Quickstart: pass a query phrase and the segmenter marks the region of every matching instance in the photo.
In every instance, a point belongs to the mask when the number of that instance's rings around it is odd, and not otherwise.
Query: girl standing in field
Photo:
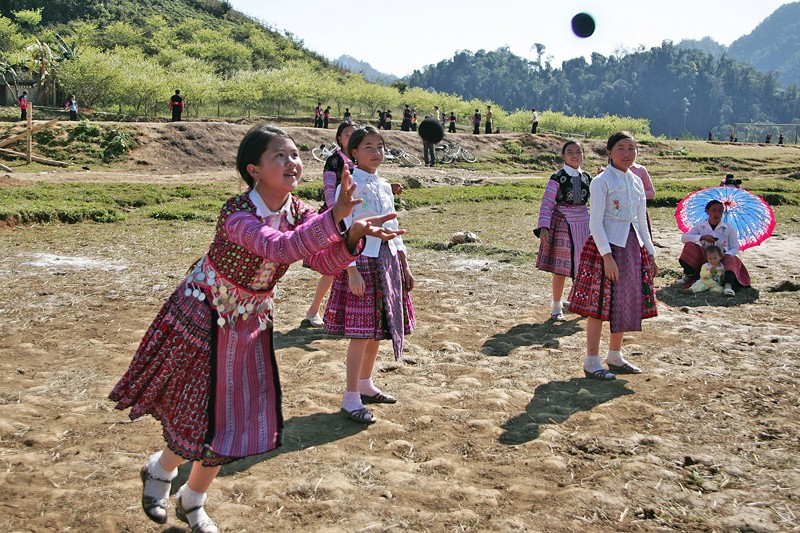
[[[346,363],[346,391],[343,396],[341,408],[342,415],[359,422],[372,423],[376,420],[364,403],[395,403],[396,399],[377,388],[373,383],[372,374],[381,339],[391,339],[396,361],[402,356],[405,335],[410,334],[415,326],[414,312],[409,292],[414,288],[414,279],[408,264],[405,246],[400,236],[386,242],[368,237],[363,253],[334,279],[333,287],[328,301],[324,319],[326,332],[350,338]],[[365,126],[353,132],[348,145],[348,155],[356,165],[353,175],[356,196],[363,199],[363,203],[354,208],[351,216],[344,218],[347,224],[364,217],[387,216],[393,218],[386,223],[387,231],[398,232],[392,189],[389,183],[376,173],[384,158],[385,140],[373,126]]]
[[[653,280],[657,273],[652,240],[647,229],[645,192],[641,180],[629,170],[637,154],[636,142],[631,133],[623,131],[613,134],[607,142],[609,164],[604,171],[593,179],[590,185],[590,236],[582,250],[578,272],[570,296],[569,310],[587,317],[587,343],[584,371],[586,377],[602,380],[616,379],[615,374],[637,374],[642,370],[624,359],[621,352],[624,333],[628,331],[641,331],[642,319],[657,316],[655,293]],[[608,353],[605,360],[609,370],[603,368],[599,354],[599,348],[603,321],[609,321],[611,334]]]
[[[150,457],[139,473],[143,484],[142,506],[146,515],[156,523],[165,524],[171,483],[184,460],[193,461],[188,481],[176,492],[176,517],[190,525],[193,533],[213,533],[219,530],[204,510],[207,491],[223,464],[251,455],[264,453],[282,444],[283,425],[280,384],[273,344],[273,288],[292,262],[306,258],[313,267],[326,274],[338,273],[363,248],[362,238],[391,239],[402,233],[381,227],[393,214],[362,220],[345,229],[341,222],[360,201],[353,198],[354,189],[349,172],[343,172],[340,197],[331,209],[319,215],[291,194],[301,177],[303,168],[295,142],[282,130],[270,125],[257,125],[246,134],[238,149],[237,169],[250,190],[228,200],[222,207],[213,243],[166,302],[145,335],[126,373],[109,395],[119,409],[131,408],[131,420],[149,414],[161,421],[166,447]]]
[[[534,232],[540,239],[540,244],[536,267],[541,270],[553,273],[551,318],[556,321],[564,321],[562,298],[566,278],[575,278],[581,251],[589,235],[589,215],[587,204],[589,199],[591,178],[581,167],[584,159],[582,146],[576,141],[568,140],[562,147],[563,168],[551,176],[546,186],[540,210],[537,228]]]
[[[350,137],[355,128],[350,122],[344,122],[339,125],[336,135],[336,144],[340,148],[326,160],[323,172],[323,185],[324,201],[319,210],[320,214],[336,203],[336,191],[341,181],[342,173],[346,167],[351,173],[354,169],[354,164],[344,152]],[[333,276],[323,275],[319,281],[311,305],[306,314],[305,322],[312,327],[323,327],[323,321],[319,314],[319,310],[323,299],[330,289],[333,282]]]

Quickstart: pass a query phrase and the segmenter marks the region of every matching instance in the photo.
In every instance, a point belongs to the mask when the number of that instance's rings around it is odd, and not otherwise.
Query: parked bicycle
[[[476,156],[470,151],[468,149],[464,148],[456,140],[449,140],[435,147],[435,153],[437,162],[446,163],[451,163],[455,161],[462,160],[469,163],[473,163],[477,160]]]
[[[338,151],[340,147],[335,143],[329,144],[323,144],[318,147],[312,148],[312,156],[318,161],[325,163],[330,156],[334,154]]]
[[[422,165],[422,161],[417,157],[401,149],[394,149],[386,148],[384,158],[385,162],[390,163],[396,162],[402,165],[409,166],[418,166]]]

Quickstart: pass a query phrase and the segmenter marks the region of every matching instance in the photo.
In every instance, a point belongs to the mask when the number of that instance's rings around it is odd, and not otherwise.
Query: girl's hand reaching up
[[[340,221],[352,213],[353,208],[361,202],[361,200],[352,198],[356,190],[356,186],[353,182],[349,169],[345,166],[342,172],[340,190],[337,200],[331,210],[335,223],[338,225]]]

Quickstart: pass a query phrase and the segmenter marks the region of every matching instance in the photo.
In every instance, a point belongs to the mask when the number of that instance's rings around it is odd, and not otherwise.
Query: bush
[[[130,149],[134,144],[133,138],[125,132],[115,128],[106,132],[101,142],[101,147],[103,148],[102,157],[103,162],[110,162],[128,153]]]

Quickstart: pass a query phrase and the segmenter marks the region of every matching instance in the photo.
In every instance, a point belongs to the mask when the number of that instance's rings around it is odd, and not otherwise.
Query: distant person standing
[[[406,104],[403,110],[401,125],[401,131],[411,131],[411,122],[412,114],[410,109],[408,105]]]
[[[532,123],[531,132],[532,134],[536,134],[538,130],[539,119],[538,114],[535,108],[532,108]]]
[[[392,121],[393,117],[391,113],[391,110],[387,110],[385,114],[385,118],[384,129],[387,130],[391,130],[392,128]]]
[[[440,113],[439,108],[438,106],[434,106],[434,110],[432,116],[432,118],[439,122],[441,122],[443,126],[444,125],[442,119],[442,113]]]
[[[26,121],[27,119],[28,102],[27,98],[28,92],[24,90],[18,99],[18,103],[20,107],[21,112],[21,116],[20,121]]]
[[[485,118],[485,134],[493,134],[493,115],[490,104],[487,107],[487,112]]]
[[[411,117],[411,131],[416,133],[417,129],[418,119],[417,114],[414,108],[412,108],[411,111],[412,116]]]
[[[377,111],[378,115],[378,122],[377,129],[382,130],[380,129],[384,129],[385,125],[385,112],[380,110]]]
[[[472,119],[473,125],[473,134],[479,134],[480,132],[480,125],[482,117],[479,111],[479,109],[475,109],[475,112]]]
[[[451,133],[455,133],[456,131],[456,123],[457,119],[454,112],[451,112],[449,118],[449,123],[448,132]]]
[[[782,145],[784,141],[784,136],[781,134],[779,134],[779,137],[777,143],[778,145]]]
[[[65,108],[69,110],[70,116],[70,120],[74,121],[78,121],[78,107],[75,95],[71,95],[65,106]]]
[[[182,121],[182,114],[185,107],[185,103],[184,99],[180,94],[180,90],[176,88],[175,93],[170,100],[170,105],[172,116],[172,122]]]
[[[765,143],[770,144],[771,142],[772,137],[771,133],[767,133],[766,136]]]
[[[714,132],[710,131],[708,133],[708,142],[713,141],[713,133]]]
[[[348,108],[346,108],[346,109],[343,116],[344,122],[348,124],[352,124],[352,115]]]
[[[331,106],[327,106],[323,113],[323,128],[328,130],[330,118]]]
[[[321,106],[321,102],[318,102],[316,108],[315,107],[314,123],[314,127],[317,128],[322,128],[323,123],[322,118],[322,113],[323,111]]]

